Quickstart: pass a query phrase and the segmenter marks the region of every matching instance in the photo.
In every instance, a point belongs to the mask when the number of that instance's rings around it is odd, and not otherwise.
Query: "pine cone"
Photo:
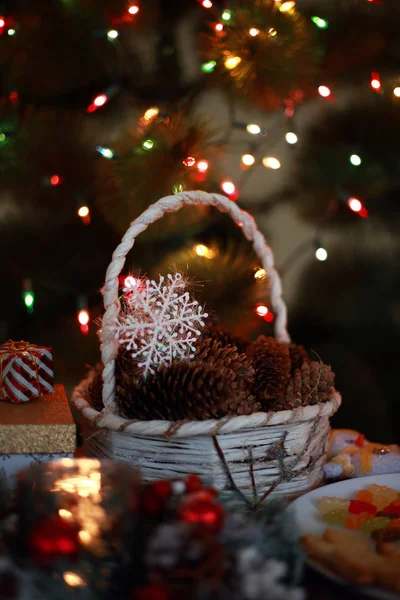
[[[247,384],[251,385],[253,382],[254,370],[246,354],[240,354],[236,346],[229,345],[225,345],[220,341],[209,338],[198,342],[195,356],[195,360],[203,363],[218,370],[224,367],[234,371],[237,377],[241,379]]]
[[[161,419],[176,421],[185,419],[194,420],[202,420],[210,418],[218,419],[230,414],[250,414],[260,409],[251,395],[245,380],[239,378],[234,370],[224,366],[216,367],[201,361],[175,360],[170,367],[161,367],[156,374],[149,376],[140,383],[124,380],[122,385],[118,386],[116,398],[122,415],[127,418],[136,418],[144,420]]]
[[[282,410],[291,410],[302,405],[302,383],[301,372],[298,368],[293,374],[289,382],[284,398],[283,402],[279,403],[280,402],[274,403],[271,407],[272,409],[277,411]]]
[[[309,362],[310,370],[310,385],[311,389],[309,394],[305,397],[303,397],[303,405],[311,405],[327,401],[334,391],[334,379],[335,377],[331,367],[321,362]],[[304,366],[303,364],[302,371]]]
[[[309,360],[308,354],[306,350],[303,346],[292,343],[289,345],[289,349],[291,364],[291,370],[292,376],[296,369],[301,369],[304,362]]]
[[[330,367],[320,362],[313,362],[305,361],[300,369],[296,369],[293,374],[286,391],[284,402],[274,405],[274,410],[283,410],[292,409],[301,406],[305,406],[319,403],[327,401],[334,391],[334,374]]]
[[[96,374],[88,387],[86,399],[92,407],[96,410],[100,412],[104,407],[102,397],[103,384],[102,375],[103,368],[104,368],[102,363],[98,363],[95,368]]]
[[[257,400],[263,405],[263,410],[267,411],[277,405],[283,404],[286,390],[290,377],[290,361],[289,346],[286,344],[281,344],[273,337],[260,336],[256,341],[250,344],[247,350],[247,354],[252,361],[252,364],[255,370],[254,389]]]

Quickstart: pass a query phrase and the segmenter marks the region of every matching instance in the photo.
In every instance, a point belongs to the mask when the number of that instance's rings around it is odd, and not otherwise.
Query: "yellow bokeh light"
[[[259,280],[265,278],[267,274],[265,270],[266,269],[261,268],[257,270],[254,275],[254,278]]]
[[[296,3],[295,1],[287,1],[280,5],[279,10],[282,12],[287,12],[291,10],[295,7]]]
[[[90,211],[89,212],[89,208],[87,206],[83,206],[79,208],[78,212],[78,216],[83,218],[88,216]]]
[[[86,530],[81,530],[78,535],[79,539],[84,545],[89,545],[92,540],[92,536],[90,532]]]
[[[247,166],[250,166],[254,164],[255,162],[255,158],[253,155],[249,154],[244,154],[241,159],[243,164]]]
[[[72,521],[73,519],[73,514],[68,510],[64,509],[60,509],[58,512],[59,516],[63,519],[67,521]]]
[[[277,158],[268,156],[262,159],[263,165],[268,168],[275,170],[279,169],[281,167],[281,163],[280,162]]]
[[[211,259],[215,258],[216,254],[217,253],[213,250],[202,244],[197,244],[194,249],[197,255],[204,258]]]
[[[277,34],[277,30],[274,28],[270,28],[268,32],[269,36],[271,37],[275,37]]]
[[[394,96],[400,98],[400,87],[395,87],[397,88],[394,88],[393,92]]]
[[[225,67],[229,70],[231,70],[238,66],[240,63],[242,59],[238,56],[233,56],[235,57],[230,57],[226,59],[224,63]]]
[[[145,113],[143,118],[147,121],[149,121],[153,119],[158,116],[159,112],[159,108],[157,107],[149,107],[151,108],[147,109]]]
[[[253,135],[257,135],[261,133],[261,129],[259,125],[255,124],[248,124],[246,127],[247,132]]]
[[[86,585],[84,580],[76,573],[72,572],[64,572],[63,577],[64,580],[69,586],[74,587],[81,587]]]
[[[250,36],[255,37],[260,33],[260,30],[256,28],[251,28],[249,31]]]

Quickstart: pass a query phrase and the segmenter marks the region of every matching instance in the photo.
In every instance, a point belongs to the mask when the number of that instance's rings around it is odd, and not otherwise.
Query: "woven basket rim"
[[[71,400],[76,409],[92,424],[97,428],[110,430],[131,435],[146,437],[164,437],[168,438],[177,437],[182,438],[203,435],[213,435],[239,432],[246,429],[266,427],[313,420],[322,417],[330,417],[337,411],[341,404],[341,394],[335,390],[330,399],[323,403],[301,407],[290,410],[259,412],[244,416],[231,416],[218,419],[212,419],[200,421],[177,421],[155,420],[144,421],[135,419],[129,420],[104,410],[100,412],[93,408],[84,397],[88,387],[96,374],[95,369],[91,369],[83,380],[73,390]]]

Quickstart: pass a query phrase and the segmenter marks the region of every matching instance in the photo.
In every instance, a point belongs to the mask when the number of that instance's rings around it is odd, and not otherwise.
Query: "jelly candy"
[[[395,501],[388,505],[389,506],[384,507],[383,512],[388,513],[388,515],[399,516],[400,518],[400,503],[399,501]]]
[[[364,434],[360,434],[355,441],[355,445],[359,447],[363,447],[364,445],[365,440],[365,436]]]
[[[337,525],[343,525],[345,521],[348,516],[347,510],[343,509],[335,509],[324,513],[323,518],[324,522],[332,526]]]
[[[323,514],[330,511],[337,509],[348,510],[350,500],[338,497],[322,497],[318,505],[319,511]]]
[[[372,492],[373,496],[373,503],[377,508],[378,510],[382,510],[386,506],[390,504],[396,500],[398,492],[386,486],[380,486],[375,484],[371,484],[367,489]]]
[[[390,519],[385,517],[377,517],[363,522],[360,526],[360,529],[364,532],[368,534],[372,533],[374,531],[387,527],[390,523]]]
[[[373,504],[373,495],[371,491],[367,490],[359,490],[356,496],[356,500],[357,500],[371,504]]]
[[[362,523],[371,520],[371,514],[369,513],[362,513],[360,514],[348,516],[344,523],[346,529],[347,528],[348,529],[359,530]]]
[[[373,515],[377,513],[377,507],[369,503],[357,500],[351,500],[348,509],[349,513],[357,515],[363,513],[369,513]]]

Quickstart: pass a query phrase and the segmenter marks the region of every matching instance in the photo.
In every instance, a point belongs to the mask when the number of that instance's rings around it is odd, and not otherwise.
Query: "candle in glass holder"
[[[18,526],[15,547],[15,556],[25,568],[39,567],[39,571],[51,573],[52,582],[71,590],[75,598],[78,588],[82,598],[90,597],[81,594],[86,589],[92,594],[95,590],[97,597],[112,597],[115,582],[125,581],[128,589],[135,574],[133,557],[137,552],[138,537],[135,533],[138,525],[137,510],[139,503],[140,479],[137,471],[127,464],[87,459],[73,459],[65,458],[57,461],[34,465],[20,474],[17,495]]]

